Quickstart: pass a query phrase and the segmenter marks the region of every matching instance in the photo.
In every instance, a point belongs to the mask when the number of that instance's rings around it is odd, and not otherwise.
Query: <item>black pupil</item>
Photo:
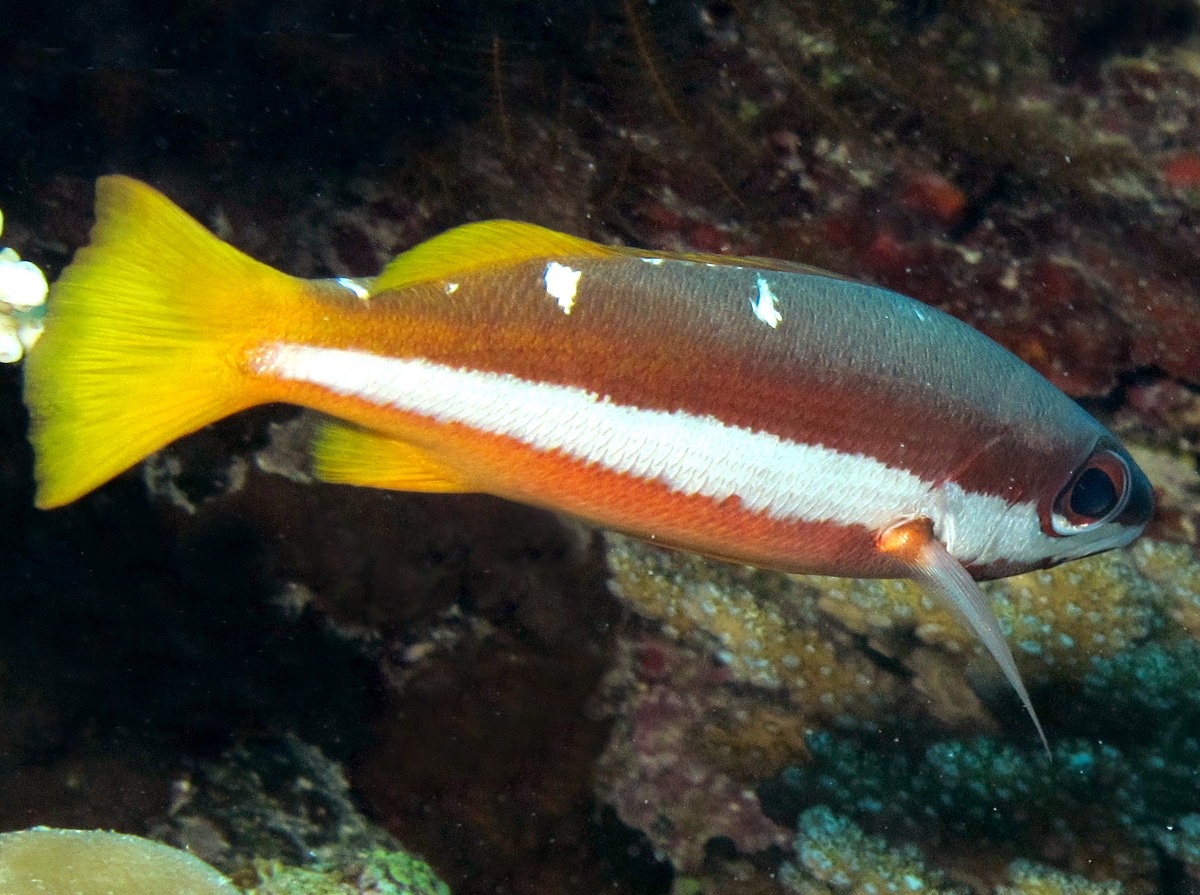
[[[1075,483],[1070,496],[1070,509],[1074,514],[1084,517],[1097,518],[1105,516],[1113,509],[1118,499],[1115,483],[1108,474],[1100,468],[1093,467],[1084,471]]]

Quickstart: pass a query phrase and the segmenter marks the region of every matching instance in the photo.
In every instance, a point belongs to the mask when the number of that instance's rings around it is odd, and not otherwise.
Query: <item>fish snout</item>
[[[1132,459],[1128,460],[1130,477],[1128,494],[1125,506],[1114,521],[1123,526],[1140,530],[1145,528],[1154,515],[1155,501],[1153,487],[1148,478],[1138,465]]]

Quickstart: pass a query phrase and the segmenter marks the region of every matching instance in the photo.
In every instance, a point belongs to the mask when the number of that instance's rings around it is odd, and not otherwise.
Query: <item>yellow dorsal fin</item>
[[[374,431],[333,420],[322,422],[315,435],[312,447],[313,473],[323,481],[394,490],[432,492],[462,492],[475,490],[460,475],[427,452],[408,443]]]
[[[403,289],[418,283],[455,278],[484,268],[509,265],[536,258],[561,258],[631,256],[727,266],[749,267],[814,275],[845,280],[844,276],[798,262],[758,257],[743,258],[723,255],[649,250],[617,246],[608,246],[531,224],[506,220],[494,220],[462,225],[419,244],[393,259],[370,285],[370,296]]]
[[[371,284],[372,296],[422,283],[461,276],[488,267],[508,265],[539,257],[600,257],[616,254],[617,250],[587,240],[526,223],[504,220],[495,220],[462,225],[419,244],[395,258]]]

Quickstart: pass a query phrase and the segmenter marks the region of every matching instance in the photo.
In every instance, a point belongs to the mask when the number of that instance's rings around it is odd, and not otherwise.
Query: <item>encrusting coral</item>
[[[796,860],[781,867],[780,878],[785,889],[797,895],[892,895],[896,893],[932,895],[963,895],[971,891],[965,884],[952,881],[946,873],[930,866],[920,849],[910,843],[895,845],[882,838],[868,835],[855,823],[823,806],[804,811],[799,819],[794,848]],[[1110,880],[1094,881],[1023,859],[1008,864],[1004,881],[986,889],[995,895],[1122,895],[1124,888],[1119,882]]]
[[[881,838],[866,835],[856,824],[820,805],[804,812],[797,821],[798,834],[793,845],[797,863],[786,863],[781,870],[781,879],[786,889],[799,895],[829,895],[844,893],[889,895],[893,893],[927,893],[931,895],[960,895],[964,889],[951,885],[943,873],[928,866],[919,850],[913,845],[893,846]]]
[[[813,590],[798,579],[741,566],[714,562],[692,554],[668,553],[611,533],[608,558],[613,589],[643,616],[660,622],[663,635],[708,651],[724,665],[734,681],[785,692],[804,714],[851,721],[884,717],[898,698],[896,682],[859,654],[844,637],[840,642],[821,626],[821,614]]]
[[[169,895],[281,895],[450,895],[450,889],[424,860],[408,852],[357,812],[339,767],[316,748],[292,737],[279,742],[235,749],[217,761],[198,768],[192,780],[179,786],[169,820],[152,832],[182,848],[138,836],[100,831],[39,828],[0,835],[0,891],[5,895]]]
[[[1111,552],[1060,567],[984,584],[1023,672],[1035,679],[1071,678],[1087,668],[1095,658],[1117,655],[1153,633],[1166,596],[1161,587],[1139,570],[1132,553]],[[946,606],[915,584],[905,581],[839,581],[810,577],[802,579],[820,591],[819,606],[823,612],[882,647],[889,632],[910,632],[922,643],[954,653],[966,653],[987,661],[974,639],[958,625]]]
[[[238,889],[213,868],[186,852],[141,837],[101,831],[63,830],[40,827],[29,830],[0,835],[0,890],[9,895],[159,895],[169,892],[173,895],[238,895]]]
[[[917,755],[902,743],[889,750],[878,743],[861,743],[816,733],[809,738],[811,761],[782,773],[772,812],[783,816],[817,802],[854,817],[865,826],[910,838],[941,841],[946,864],[971,863],[973,850],[1006,848],[1034,858],[1053,851],[1071,870],[1102,872],[1127,882],[1147,880],[1158,872],[1158,860],[1152,847],[1159,831],[1176,824],[1200,799],[1193,771],[1200,757],[1200,743],[1193,737],[1151,748],[1121,747],[1082,739],[1054,741],[1052,758],[986,737],[935,743]]]
[[[141,837],[104,831],[64,830],[42,827],[0,835],[0,890],[7,895],[216,895],[238,895],[242,891],[214,868],[187,852]],[[254,871],[248,895],[450,895],[450,890],[425,862],[402,851],[375,849],[343,867],[290,867],[277,862],[261,862]]]
[[[765,706],[750,708],[729,688],[730,676],[688,651],[646,641],[643,645],[624,644],[617,667],[636,667],[647,675],[640,685],[623,694],[622,712],[597,772],[599,794],[625,824],[645,833],[658,857],[668,859],[677,868],[691,870],[702,866],[706,846],[714,837],[728,840],[742,853],[755,853],[786,842],[785,830],[766,818],[747,779],[757,750],[742,733],[753,731],[765,741],[776,736],[783,751],[775,755],[775,761],[790,759],[787,749],[803,749],[803,731],[794,718],[769,713]]]
[[[1191,548],[1144,541],[1132,548],[985,585],[1048,729],[1053,755],[1042,754],[989,659],[938,602],[908,582],[844,580],[774,574],[696,558],[609,536],[612,587],[637,613],[626,636],[632,645],[609,680],[607,693],[619,720],[597,784],[602,798],[686,872],[701,866],[700,843],[681,841],[681,830],[700,837],[728,837],[743,855],[762,849],[772,837],[741,836],[765,817],[784,825],[813,805],[824,805],[867,828],[938,841],[937,874],[916,874],[934,888],[964,865],[981,840],[1037,862],[1052,852],[1061,867],[1119,881],[1131,892],[1145,891],[1163,858],[1153,850],[1159,830],[1180,825],[1200,801],[1200,740],[1186,725],[1200,694],[1200,645],[1193,636],[1200,566]],[[1112,892],[1118,889],[1027,869],[1011,871],[1004,893]],[[709,802],[682,799],[653,766],[703,781]],[[864,862],[882,874],[877,845],[859,837]],[[732,827],[722,792],[744,793]],[[887,891],[838,887],[822,876],[829,891]]]
[[[1012,863],[1008,870],[1011,884],[998,886],[994,889],[995,895],[1123,895],[1124,889],[1121,883],[1112,880],[1092,881],[1078,875],[1068,874],[1029,861],[1019,860]]]

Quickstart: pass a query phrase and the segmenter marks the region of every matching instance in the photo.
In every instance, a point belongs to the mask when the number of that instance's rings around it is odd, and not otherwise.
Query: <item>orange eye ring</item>
[[[1128,500],[1132,477],[1128,461],[1120,454],[1104,447],[1094,452],[1055,499],[1050,521],[1056,534],[1067,536],[1087,531],[1111,521],[1122,511]]]

